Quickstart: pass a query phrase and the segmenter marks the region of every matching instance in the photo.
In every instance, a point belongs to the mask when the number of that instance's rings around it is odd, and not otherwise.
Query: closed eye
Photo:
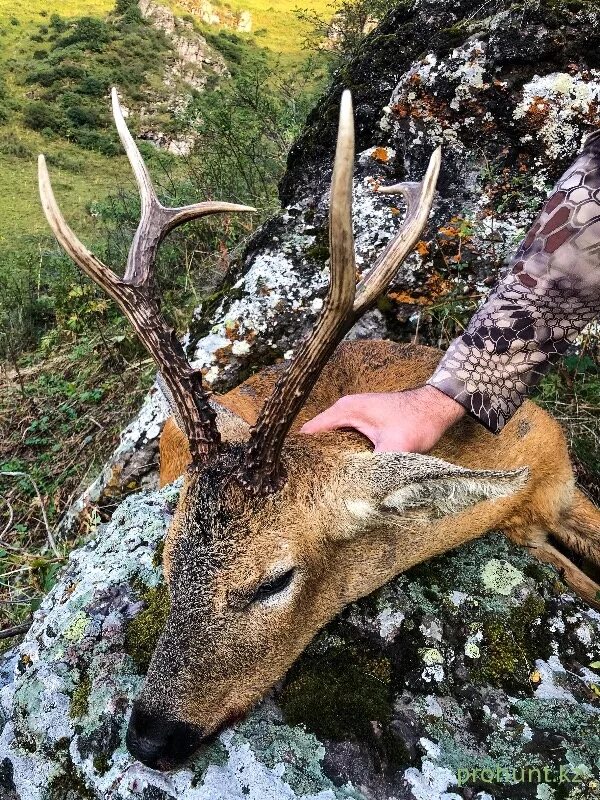
[[[278,575],[271,577],[259,586],[251,598],[249,604],[265,601],[284,591],[291,583],[295,573],[295,567],[290,569]]]

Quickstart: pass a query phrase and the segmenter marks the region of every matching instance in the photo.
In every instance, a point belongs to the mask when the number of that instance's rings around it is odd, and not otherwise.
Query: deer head
[[[189,367],[177,337],[161,317],[153,292],[152,271],[158,245],[167,232],[182,222],[211,213],[254,210],[247,207],[214,202],[173,209],[161,206],[139,153],[127,129],[113,89],[113,110],[119,133],[136,176],[142,199],[142,214],[122,279],[89,253],[65,223],[54,198],[42,155],[39,164],[40,190],[44,210],[57,239],[73,260],[117,302],[158,364],[178,423],[187,438],[192,460],[165,544],[164,566],[170,597],[170,612],[128,727],[127,747],[147,765],[166,769],[184,760],[204,738],[247,711],[282,676],[320,628],[351,601],[374,590],[403,569],[459,543],[460,519],[472,506],[512,494],[523,482],[522,472],[472,471],[433,457],[404,453],[370,453],[360,435],[342,432],[312,437],[288,432],[330,355],[357,319],[377,300],[421,235],[429,215],[440,165],[440,150],[434,152],[423,182],[399,184],[379,191],[402,193],[408,206],[405,222],[364,279],[356,286],[351,212],[354,134],[350,92],[343,93],[330,203],[330,286],[320,319],[282,374],[253,428],[229,413],[223,421],[228,436],[222,441],[217,416],[202,386],[201,375]]]

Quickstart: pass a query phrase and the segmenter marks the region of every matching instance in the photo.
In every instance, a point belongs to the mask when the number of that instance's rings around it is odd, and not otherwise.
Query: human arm
[[[583,151],[562,177],[509,265],[503,277],[471,320],[463,335],[453,341],[428,383],[460,403],[466,411],[493,432],[498,433],[549,369],[565,352],[585,326],[600,314],[600,131],[587,138]]]
[[[509,265],[504,276],[472,319],[464,334],[453,341],[426,386],[405,392],[346,396],[302,427],[302,432],[311,433],[343,427],[355,428],[369,437],[377,449],[427,452],[466,411],[493,432],[499,432],[530,392],[588,322],[600,315],[600,131],[588,137],[581,154],[562,177]]]

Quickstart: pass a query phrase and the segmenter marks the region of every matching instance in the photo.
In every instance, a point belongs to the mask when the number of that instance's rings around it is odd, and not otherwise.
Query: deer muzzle
[[[164,715],[150,711],[141,701],[136,701],[133,706],[126,736],[126,746],[130,753],[138,760],[149,767],[163,771],[173,769],[186,761],[198,747],[205,734],[201,727],[181,721],[165,719]]]

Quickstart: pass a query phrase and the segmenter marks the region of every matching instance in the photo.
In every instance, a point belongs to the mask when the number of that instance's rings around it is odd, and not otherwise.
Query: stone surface
[[[569,594],[557,575],[496,533],[418,567],[348,609],[323,631],[271,695],[250,715],[199,751],[183,769],[163,775],[134,762],[124,748],[123,739],[132,699],[143,681],[143,654],[159,633],[161,587],[160,548],[179,489],[176,484],[163,490],[129,496],[88,545],[74,552],[60,580],[36,613],[32,630],[8,660],[15,677],[0,692],[0,797],[27,800],[103,799],[254,800],[360,798],[382,800],[463,800],[550,798],[598,798],[600,762],[600,615]]]

